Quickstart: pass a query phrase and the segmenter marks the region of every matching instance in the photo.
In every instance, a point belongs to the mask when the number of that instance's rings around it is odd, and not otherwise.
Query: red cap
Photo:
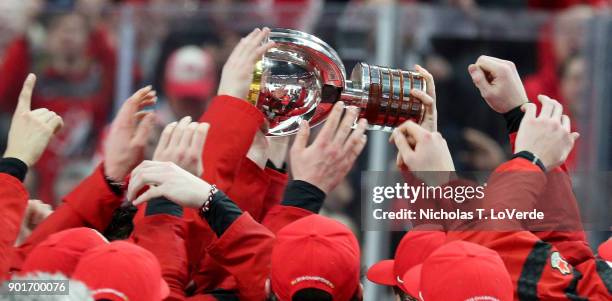
[[[423,264],[419,264],[409,269],[402,278],[404,282],[402,289],[411,296],[415,298],[420,298],[420,280],[422,268]]]
[[[79,228],[74,228],[55,233],[33,248],[25,260],[21,268],[21,274],[39,271],[43,272],[52,273],[60,272],[66,276],[71,276],[81,257],[88,250],[98,246],[108,244],[108,241],[97,231],[90,228],[81,227]]]
[[[213,94],[216,86],[216,69],[214,60],[212,56],[200,48],[195,46],[185,46],[173,52],[168,61],[166,66],[165,77],[165,87],[166,93],[169,97],[178,98],[183,98],[188,97],[205,100]]]
[[[343,224],[328,218],[315,214],[296,221],[286,226],[278,232],[276,242],[272,253],[271,272],[271,289],[281,301],[290,301],[295,293],[302,289],[311,288],[319,289],[328,293],[332,296],[334,301],[348,301],[359,290],[360,264],[360,252],[359,245],[353,233]]]
[[[405,273],[413,267],[420,264],[433,252],[445,243],[446,237],[446,233],[439,231],[418,231],[414,230],[406,233],[400,242],[396,250],[394,260],[383,260],[370,267],[367,273],[367,278],[371,281],[378,284],[389,286],[397,286],[406,292],[408,292],[404,286],[402,278]]]
[[[513,300],[513,294],[514,290],[510,276],[501,258],[495,251],[476,244],[462,241],[454,241],[443,246],[432,253],[424,262],[420,268],[420,282],[417,294],[417,288],[407,288],[410,294],[418,295],[423,300],[437,300],[454,301],[475,300],[508,301]],[[406,283],[419,277],[418,272],[419,267],[415,267],[407,272],[403,278]]]
[[[93,292],[94,299],[124,300],[135,301],[160,301],[169,295],[168,285],[162,277],[162,273],[160,265],[156,258],[151,252],[132,243],[121,241],[115,241],[109,244],[97,247],[87,252],[82,258],[76,268],[72,278],[84,282]]]
[[[598,247],[598,251],[599,257],[606,261],[611,262],[612,262],[612,239],[608,239],[607,241],[603,243]]]

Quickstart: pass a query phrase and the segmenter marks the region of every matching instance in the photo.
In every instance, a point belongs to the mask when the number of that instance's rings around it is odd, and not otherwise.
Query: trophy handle
[[[340,98],[348,105],[360,107],[360,118],[368,119],[369,129],[389,131],[410,119],[419,124],[424,120],[425,109],[424,105],[410,94],[411,89],[426,91],[426,82],[423,76],[416,72],[358,63],[352,71],[351,77]]]

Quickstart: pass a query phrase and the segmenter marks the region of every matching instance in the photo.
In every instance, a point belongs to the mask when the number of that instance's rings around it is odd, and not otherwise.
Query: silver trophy
[[[325,120],[335,102],[340,101],[360,108],[360,118],[367,118],[370,129],[390,130],[407,120],[412,120],[418,123],[422,122],[425,110],[421,102],[410,95],[412,89],[426,90],[425,79],[419,73],[360,63],[353,68],[350,79],[346,79],[346,72],[343,64],[335,50],[326,43],[313,35],[298,31],[286,29],[273,29],[268,37],[277,45],[269,50],[257,65],[249,94],[248,100],[264,113],[269,123],[268,136],[284,136],[296,133],[302,120],[307,120],[312,127]]]

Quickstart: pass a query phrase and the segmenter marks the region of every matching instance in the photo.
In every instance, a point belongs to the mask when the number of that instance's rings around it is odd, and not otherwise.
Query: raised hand
[[[307,121],[302,121],[298,132],[290,151],[290,163],[294,180],[301,180],[316,186],[327,194],[334,189],[347,174],[353,165],[356,159],[363,149],[367,140],[364,132],[368,122],[364,119],[359,120],[355,130],[351,132],[351,128],[358,115],[358,109],[354,107],[348,107],[344,118],[340,118],[345,105],[341,102],[337,102],[334,106],[326,122],[317,137],[311,145],[307,145],[310,134],[310,128]]]
[[[563,114],[563,108],[559,102],[541,94],[538,98],[542,104],[542,109],[537,117],[535,104],[529,103],[523,105],[522,109],[525,113],[520,125],[515,144],[515,153],[523,151],[529,151],[538,157],[542,162],[548,171],[549,170],[561,165],[567,158],[579,136],[578,132],[571,132],[571,125],[569,117]]]
[[[8,136],[8,142],[4,157],[11,157],[16,158],[24,162],[27,166],[31,166],[37,162],[44,151],[53,135],[62,128],[63,124],[62,118],[54,112],[44,108],[41,108],[31,111],[31,99],[36,80],[35,74],[29,74],[25,81],[19,97],[16,109],[12,118],[11,125]]]
[[[469,65],[468,70],[471,77],[474,83],[489,106],[495,111],[499,113],[505,113],[529,101],[528,100],[525,90],[515,66],[513,62],[483,55],[479,57],[475,64]]]
[[[157,100],[156,93],[150,85],[137,91],[128,99],[123,104],[113,121],[104,145],[104,169],[105,175],[114,181],[118,182],[122,182],[132,169],[142,161],[146,145],[154,126],[154,113],[140,111],[145,107],[154,104]]]
[[[174,122],[167,125],[164,129],[162,133],[156,149],[153,156],[153,161],[172,162],[180,167],[196,176],[200,177],[203,173],[202,154],[209,127],[209,123],[203,123],[191,122],[191,117],[188,116],[181,119],[180,122]]]
[[[424,68],[419,65],[415,66],[416,71],[420,73],[424,78],[426,82],[426,91],[424,92],[420,90],[413,89],[411,92],[412,96],[418,99],[424,104],[425,108],[424,120],[421,124],[421,126],[431,132],[437,132],[437,115],[436,100],[435,83],[432,75]]]
[[[173,202],[185,207],[198,208],[208,199],[212,187],[205,181],[171,162],[144,161],[132,171],[131,178],[128,189],[127,197],[134,205],[138,205],[151,199],[158,197],[164,197]],[[137,193],[148,185],[149,189],[137,197]]]
[[[393,131],[391,139],[395,144],[398,149],[402,165],[413,171],[454,171],[455,169],[446,141],[439,132],[431,132],[411,121],[407,121]],[[408,140],[414,141],[413,146]]]
[[[274,42],[270,41],[264,44],[262,44],[270,32],[269,28],[260,29],[256,28],[248,35],[241,39],[230,55],[223,68],[218,91],[218,95],[227,95],[243,99],[247,98],[250,86],[253,79],[253,72],[256,64],[267,50],[274,46]]]

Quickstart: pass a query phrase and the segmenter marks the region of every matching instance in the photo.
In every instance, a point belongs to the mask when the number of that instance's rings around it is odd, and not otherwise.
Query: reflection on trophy
[[[425,90],[425,80],[419,73],[359,63],[352,70],[351,77],[347,80],[344,66],[335,50],[315,36],[294,30],[282,29],[273,29],[268,38],[276,42],[276,46],[267,52],[262,60],[257,64],[248,98],[250,102],[257,106],[265,115],[270,124],[268,136],[283,136],[293,134],[299,129],[299,123],[303,120],[308,120],[313,127],[325,120],[335,102],[340,101],[360,108],[360,118],[367,118],[370,129],[390,130],[408,119],[421,124],[425,112],[423,104],[409,95],[411,89]]]

